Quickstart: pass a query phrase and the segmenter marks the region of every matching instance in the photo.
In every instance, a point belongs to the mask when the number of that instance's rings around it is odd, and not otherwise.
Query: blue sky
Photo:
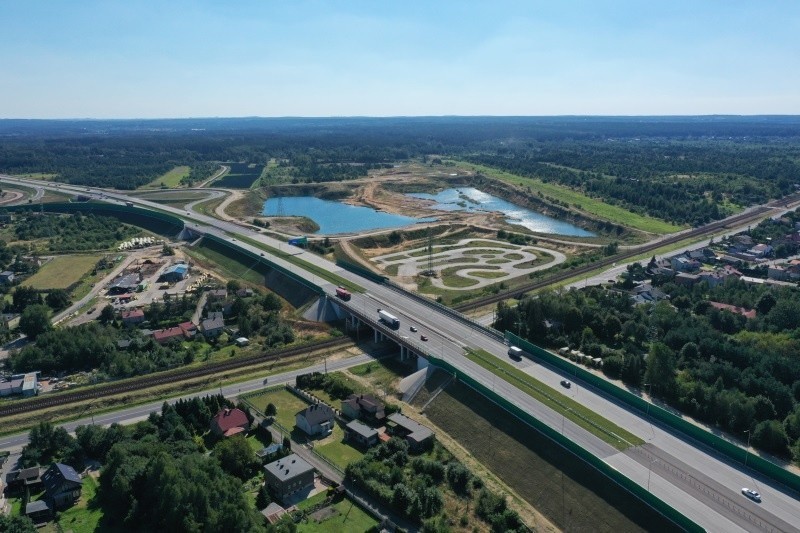
[[[551,1],[303,1],[239,0],[235,2],[170,0],[157,2],[135,1],[0,0],[0,118],[102,118],[255,116],[547,115],[758,114],[800,114],[800,2],[794,1]]]

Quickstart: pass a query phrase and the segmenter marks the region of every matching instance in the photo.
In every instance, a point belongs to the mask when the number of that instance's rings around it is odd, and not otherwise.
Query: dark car
[[[412,326],[410,326],[410,331],[412,332],[416,332],[419,330],[416,327]]]
[[[421,335],[420,338],[421,341],[428,341],[428,337],[424,335]]]
[[[566,388],[570,388],[571,386],[571,382],[567,380],[561,380],[560,384],[564,387]]]

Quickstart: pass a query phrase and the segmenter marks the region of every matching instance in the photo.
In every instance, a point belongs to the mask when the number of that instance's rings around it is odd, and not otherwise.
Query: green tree
[[[274,403],[269,402],[266,408],[265,414],[268,416],[276,416],[277,414],[277,408]]]
[[[768,452],[780,455],[785,455],[789,452],[787,435],[782,424],[776,420],[766,420],[757,424],[753,431],[752,440],[753,445]]]
[[[71,302],[68,293],[62,289],[54,289],[48,293],[45,299],[46,304],[55,311],[58,311],[65,308],[70,305]]]
[[[50,318],[50,309],[46,305],[40,304],[27,306],[23,312],[19,322],[19,329],[30,338],[34,340],[41,334],[52,329]]]
[[[242,480],[250,479],[258,471],[260,464],[252,449],[246,439],[242,435],[237,435],[223,440],[217,444],[214,450],[214,455],[218,460],[224,471]]]
[[[48,422],[41,422],[30,430],[28,444],[24,447],[20,459],[21,466],[28,467],[40,464],[46,464],[62,458],[66,452],[75,441],[64,428],[54,426]]]
[[[661,343],[653,343],[650,350],[646,361],[644,378],[645,382],[651,384],[654,388],[654,395],[659,395],[669,398],[673,396],[676,388],[676,379],[675,372],[676,366],[674,353],[669,347]]]
[[[26,516],[11,516],[0,513],[0,532],[5,533],[37,533],[37,529],[32,520]]]
[[[100,314],[98,318],[101,323],[106,324],[112,322],[115,318],[115,314],[113,306],[112,307],[110,304],[103,307]]]
[[[28,286],[19,286],[14,291],[12,298],[12,306],[14,310],[21,313],[29,306],[38,304],[42,304],[42,300],[41,296],[37,290]]]

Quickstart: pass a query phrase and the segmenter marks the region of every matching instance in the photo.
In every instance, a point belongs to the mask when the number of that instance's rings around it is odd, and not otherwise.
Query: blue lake
[[[433,200],[438,203],[432,207],[439,210],[450,211],[466,211],[471,210],[500,212],[504,214],[508,223],[522,226],[537,233],[554,234],[581,237],[590,237],[596,234],[576,226],[516,205],[473,188],[460,188],[456,189],[446,189],[435,195],[424,193],[411,193],[407,195],[417,198]]]
[[[377,211],[368,207],[348,205],[335,201],[325,200],[314,197],[296,197],[269,198],[264,205],[263,214],[267,216],[278,216],[278,207],[279,199],[282,204],[282,216],[304,216],[313,220],[320,226],[319,234],[355,233],[372,230],[402,227],[414,224],[418,222],[428,222],[436,220],[435,218],[416,218]]]

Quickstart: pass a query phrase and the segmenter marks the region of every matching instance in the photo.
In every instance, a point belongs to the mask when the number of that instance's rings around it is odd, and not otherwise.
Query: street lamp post
[[[745,462],[744,463],[745,469],[747,466],[748,459],[749,457],[750,439],[751,435],[751,431],[749,430],[744,431],[746,432],[748,436],[746,448]]]
[[[648,386],[648,396],[646,412],[646,416],[650,417],[649,416],[649,411],[651,402],[652,394],[652,383],[646,383],[643,385]]]

